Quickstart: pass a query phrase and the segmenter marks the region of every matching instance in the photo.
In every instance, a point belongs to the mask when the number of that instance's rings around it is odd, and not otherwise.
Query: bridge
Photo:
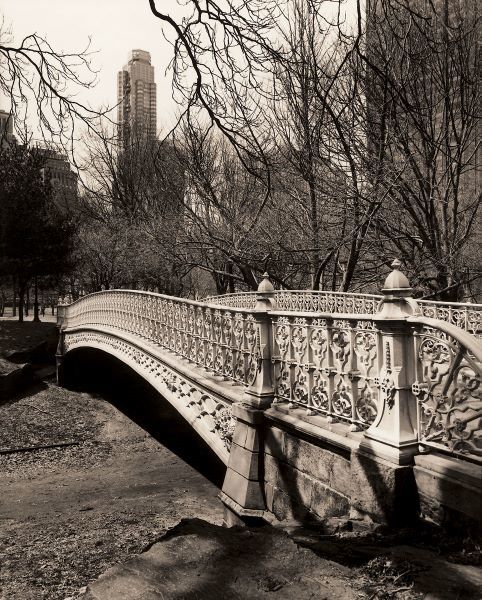
[[[482,305],[416,301],[398,260],[394,262],[380,295],[274,290],[266,273],[256,292],[210,297],[201,302],[141,291],[117,290],[98,292],[58,306],[59,344],[57,354],[58,379],[61,384],[65,357],[88,347],[113,355],[148,381],[187,421],[227,466],[221,497],[226,507],[227,523],[242,519],[321,519],[341,515],[395,525],[411,522],[422,514],[438,522],[480,527],[482,440],[481,435]]]

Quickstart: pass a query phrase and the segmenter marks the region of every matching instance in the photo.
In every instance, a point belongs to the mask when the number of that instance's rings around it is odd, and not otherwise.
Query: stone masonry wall
[[[286,430],[270,424],[265,431],[264,450],[264,485],[267,508],[280,520],[322,520],[332,517],[348,516],[358,518],[367,518],[374,522],[392,525],[404,525],[414,521],[419,511],[417,492],[411,466],[399,466],[382,459],[359,452],[356,447],[339,447],[325,440],[301,438],[299,432]]]
[[[335,516],[348,515],[350,510],[351,478],[350,459],[315,445],[292,434],[275,427],[267,429],[265,440],[264,476],[267,507],[279,520],[298,520],[323,519]]]

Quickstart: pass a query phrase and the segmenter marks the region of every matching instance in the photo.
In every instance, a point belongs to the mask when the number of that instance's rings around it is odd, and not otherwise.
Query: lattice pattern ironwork
[[[235,382],[248,385],[252,384],[257,376],[260,358],[258,324],[254,315],[247,311],[223,309],[208,306],[201,303],[144,292],[128,291],[108,291],[90,295],[65,308],[69,328],[88,326],[92,325],[111,328],[141,337],[192,362],[214,374]]]
[[[311,414],[322,414],[333,419],[344,421],[365,429],[374,421],[377,414],[378,395],[377,382],[378,371],[377,338],[378,334],[371,320],[343,319],[325,319],[284,315],[275,317],[272,324],[275,397],[277,402],[288,401],[292,407],[303,407]]]
[[[376,314],[383,296],[379,295],[317,291],[293,290],[275,290],[273,297],[278,311],[297,312],[314,312],[334,314]],[[417,300],[421,314],[426,317],[437,319],[450,323],[478,337],[482,336],[482,304],[449,303],[421,300]],[[248,309],[253,310],[256,304],[256,292],[241,292],[239,293],[208,297],[205,301],[223,306]]]

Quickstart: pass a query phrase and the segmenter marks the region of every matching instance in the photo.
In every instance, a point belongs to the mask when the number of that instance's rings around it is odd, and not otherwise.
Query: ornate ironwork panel
[[[144,292],[115,290],[89,295],[66,307],[65,317],[68,328],[95,326],[123,331],[142,338],[196,364],[213,374],[240,384],[252,384],[257,376],[260,358],[258,323],[255,316],[248,311],[210,306],[201,303]]]
[[[277,311],[340,314],[357,314],[369,315],[377,313],[381,301],[383,296],[377,295],[356,293],[301,290],[277,290],[273,293]],[[482,304],[450,303],[421,300],[417,300],[422,315],[450,323],[478,337],[482,337]],[[210,297],[204,301],[223,306],[241,308],[252,310],[256,304],[256,292],[242,292]]]
[[[412,391],[418,400],[418,417],[419,439],[422,446],[432,447],[476,459],[482,460],[482,431],[481,366],[462,343],[443,331],[424,325],[415,337],[416,347],[418,379],[412,386]]]
[[[349,422],[356,427],[367,428],[374,420],[377,414],[378,392],[375,382],[378,371],[377,340],[378,333],[371,320],[335,319],[273,315],[272,325],[275,402],[288,402],[290,408],[305,408],[308,414],[322,414],[333,420]]]

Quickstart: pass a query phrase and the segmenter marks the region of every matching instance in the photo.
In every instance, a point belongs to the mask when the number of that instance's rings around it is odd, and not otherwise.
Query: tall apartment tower
[[[143,137],[155,138],[157,122],[156,107],[156,84],[154,78],[154,68],[151,64],[151,57],[149,52],[138,49],[130,51],[128,62],[118,74],[118,83],[117,87],[118,105],[119,138],[126,144],[132,135],[139,135]]]

